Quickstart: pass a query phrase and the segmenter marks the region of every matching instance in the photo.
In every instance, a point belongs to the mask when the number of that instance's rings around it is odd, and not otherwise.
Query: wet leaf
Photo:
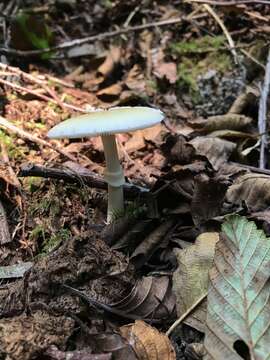
[[[204,233],[198,236],[195,242],[195,244],[183,250],[177,249],[174,250],[178,263],[178,267],[173,275],[173,289],[176,296],[176,302],[178,318],[182,315],[207,291],[208,285],[208,271],[212,266],[214,255],[215,245],[219,238],[219,234],[215,232],[210,232],[208,233]],[[204,325],[206,317],[206,300],[197,309],[193,311],[191,315],[186,318],[184,322],[202,332],[204,331]]]
[[[234,215],[228,217],[222,228],[221,240],[217,243],[213,267],[210,271],[210,284],[207,304],[207,322],[205,344],[207,352],[205,359],[228,359],[232,360],[249,359],[269,359],[270,353],[269,345],[270,341],[270,308],[269,295],[270,241],[261,230],[258,230],[254,222],[249,221],[243,217]]]
[[[109,305],[113,308],[122,311],[128,314],[135,315],[143,319],[153,319],[157,320],[164,319],[168,320],[174,317],[175,313],[175,298],[171,288],[169,277],[165,276],[157,277],[148,276],[140,279],[127,296],[120,301]]]
[[[244,201],[248,207],[252,211],[260,211],[265,209],[270,206],[270,178],[268,175],[252,173],[248,173],[237,178],[235,182],[228,190],[226,196],[227,201],[236,204],[242,204]]]
[[[199,155],[202,155],[207,157],[209,161],[215,169],[217,169],[230,158],[231,154],[235,149],[237,145],[232,142],[228,141],[217,138],[205,137],[197,137],[189,142],[189,143],[193,145]]]
[[[145,360],[176,360],[176,355],[174,349],[168,337],[154,328],[144,322],[140,320],[136,320],[134,324],[125,325],[120,328],[121,333],[133,347],[137,355],[138,359]]]

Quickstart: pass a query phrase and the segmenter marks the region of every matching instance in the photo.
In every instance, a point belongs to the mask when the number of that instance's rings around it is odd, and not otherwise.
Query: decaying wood
[[[6,215],[4,208],[0,200],[0,244],[2,245],[10,242],[11,240],[11,238],[8,226]]]

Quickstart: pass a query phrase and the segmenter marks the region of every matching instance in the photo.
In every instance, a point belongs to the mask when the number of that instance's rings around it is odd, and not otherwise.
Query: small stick
[[[259,105],[258,126],[259,133],[262,133],[261,139],[260,152],[259,167],[262,169],[266,168],[265,167],[265,150],[267,147],[267,137],[266,133],[267,125],[266,126],[267,120],[267,101],[269,92],[270,82],[270,47],[269,49],[266,68],[264,81],[263,88],[261,85],[261,93]]]
[[[5,211],[1,201],[0,199],[0,244],[2,245],[11,242],[11,238],[8,226],[8,224]]]
[[[20,92],[26,92],[31,94],[45,101],[54,103],[58,105],[59,105],[59,102],[54,99],[42,94],[41,94],[37,91],[18,85],[7,80],[1,79],[0,77],[0,83],[1,83],[15,89]],[[69,104],[63,102],[62,105],[67,108],[77,111],[83,112],[87,112],[85,109]]]
[[[22,50],[18,50],[7,48],[0,48],[0,53],[9,54],[20,56],[32,56],[55,51],[58,50],[62,50],[81,45],[87,43],[98,41],[108,38],[114,37],[122,34],[126,34],[126,33],[139,31],[151,28],[171,25],[179,23],[185,20],[187,21],[189,20],[183,17],[179,17],[173,19],[163,20],[150,23],[142,24],[117,30],[91,36],[79,39],[77,39],[65,42],[57,46],[50,48],[26,51]]]
[[[31,176],[36,177],[51,178],[65,181],[71,183],[83,183],[89,186],[96,188],[103,189],[107,189],[107,184],[102,177],[96,174],[91,171],[81,167],[78,167],[74,170],[69,167],[63,169],[55,168],[50,168],[45,166],[37,165],[30,163],[22,166],[19,172],[18,176],[25,177]],[[124,191],[130,198],[134,198],[140,194],[145,193],[149,191],[148,189],[133,184],[125,183],[124,186]]]
[[[185,319],[197,306],[201,304],[201,303],[207,296],[207,292],[206,292],[187,310],[184,314],[173,323],[166,333],[167,336],[169,337],[176,327],[180,325]]]
[[[210,5],[206,4],[203,5],[203,6],[207,11],[215,20],[219,25],[228,41],[229,45],[229,47],[234,58],[235,63],[237,64],[239,63],[237,55],[235,48],[235,44],[233,40],[226,27],[220,18],[217,14],[211,7]]]
[[[0,117],[0,127],[2,127],[19,136],[27,140],[35,143],[41,146],[49,147],[50,148],[62,155],[75,162],[78,160],[73,156],[62,149],[58,146],[55,146],[48,142],[36,136],[29,133],[24,130],[19,128],[1,116]]]

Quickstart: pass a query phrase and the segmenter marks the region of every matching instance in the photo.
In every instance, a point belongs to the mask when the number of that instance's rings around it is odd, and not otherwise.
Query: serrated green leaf
[[[234,215],[228,217],[222,228],[221,240],[217,243],[213,267],[210,272],[210,285],[208,297],[205,345],[207,354],[203,359],[223,359],[238,360],[242,359],[261,360],[270,359],[270,305],[269,301],[270,287],[269,283],[270,269],[270,241],[261,230],[258,230],[254,222],[250,222],[244,217]],[[250,353],[244,356],[244,352]]]

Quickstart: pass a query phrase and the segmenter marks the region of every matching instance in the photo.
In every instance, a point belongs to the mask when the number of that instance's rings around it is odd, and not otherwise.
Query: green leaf
[[[270,269],[270,241],[261,230],[258,230],[254,222],[250,222],[244,217],[234,215],[228,217],[222,228],[221,240],[217,243],[213,267],[210,272],[210,285],[208,297],[205,345],[207,354],[203,359],[226,359],[235,360],[246,359],[257,360],[270,359],[270,312],[269,293],[270,287],[269,283]]]

